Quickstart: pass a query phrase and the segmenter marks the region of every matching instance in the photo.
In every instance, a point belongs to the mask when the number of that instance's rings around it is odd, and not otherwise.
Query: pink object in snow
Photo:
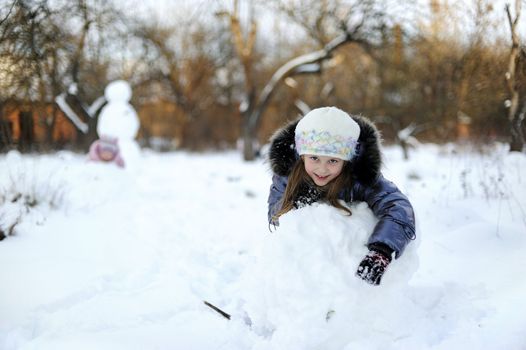
[[[124,167],[125,163],[120,153],[119,147],[117,141],[117,139],[113,138],[102,137],[98,140],[94,141],[90,147],[89,152],[89,156],[90,160],[96,161],[107,162],[114,162],[120,167]]]

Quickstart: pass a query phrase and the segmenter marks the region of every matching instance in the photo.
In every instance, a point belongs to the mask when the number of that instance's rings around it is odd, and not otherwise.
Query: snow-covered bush
[[[133,172],[125,171],[113,164],[108,164],[89,162],[85,156],[67,152],[61,152],[50,155],[23,155],[16,151],[12,151],[0,157],[0,238],[15,233],[18,224],[28,221],[39,224],[43,223],[51,211],[58,211],[85,210],[116,198],[128,188],[133,185]]]
[[[442,184],[438,189],[441,193],[440,197],[449,200],[459,200],[480,199],[487,202],[493,200],[506,200],[513,199],[516,195],[516,186],[523,181],[526,164],[526,158],[524,154],[514,153],[509,153],[507,145],[497,144],[483,148],[477,148],[452,144],[441,146],[428,144],[420,146],[420,152],[416,153],[411,163],[400,169],[410,181],[430,187],[436,184]],[[393,154],[389,151],[388,158],[393,158]],[[433,158],[433,165],[429,166],[431,157]]]
[[[63,178],[59,174],[61,169],[54,163],[50,168],[49,163],[40,158],[23,157],[19,152],[12,151],[1,161],[2,175],[0,182],[0,206],[1,210],[0,221],[0,239],[14,233],[16,225],[20,223],[25,217],[36,212],[37,222],[41,222],[44,219],[42,213],[47,210],[60,208],[63,204],[66,190],[66,184]]]

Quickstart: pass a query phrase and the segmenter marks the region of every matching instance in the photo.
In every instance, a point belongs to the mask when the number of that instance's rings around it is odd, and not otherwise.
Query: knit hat
[[[295,130],[295,143],[297,152],[301,155],[306,154],[335,157],[344,160],[351,160],[355,154],[360,132],[360,127],[347,113],[335,107],[321,107],[313,110],[306,114],[298,123]]]

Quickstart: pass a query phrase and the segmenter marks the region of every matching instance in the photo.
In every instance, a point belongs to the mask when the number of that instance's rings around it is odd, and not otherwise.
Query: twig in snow
[[[203,301],[205,305],[206,305],[212,309],[220,314],[227,319],[230,320],[231,316],[231,315],[227,313],[210,303],[206,301]]]

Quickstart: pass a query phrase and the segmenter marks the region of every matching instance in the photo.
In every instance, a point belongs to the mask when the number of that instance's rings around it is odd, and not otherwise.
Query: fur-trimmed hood
[[[360,127],[360,135],[358,141],[358,146],[357,153],[351,161],[351,169],[353,178],[365,185],[370,185],[379,177],[382,162],[380,148],[380,136],[379,132],[372,122],[365,118],[360,116],[352,115],[351,117],[357,122]],[[280,129],[270,139],[269,161],[272,171],[276,174],[282,176],[288,176],[290,173],[294,164],[299,157],[295,149],[295,129],[299,119],[292,122]]]

